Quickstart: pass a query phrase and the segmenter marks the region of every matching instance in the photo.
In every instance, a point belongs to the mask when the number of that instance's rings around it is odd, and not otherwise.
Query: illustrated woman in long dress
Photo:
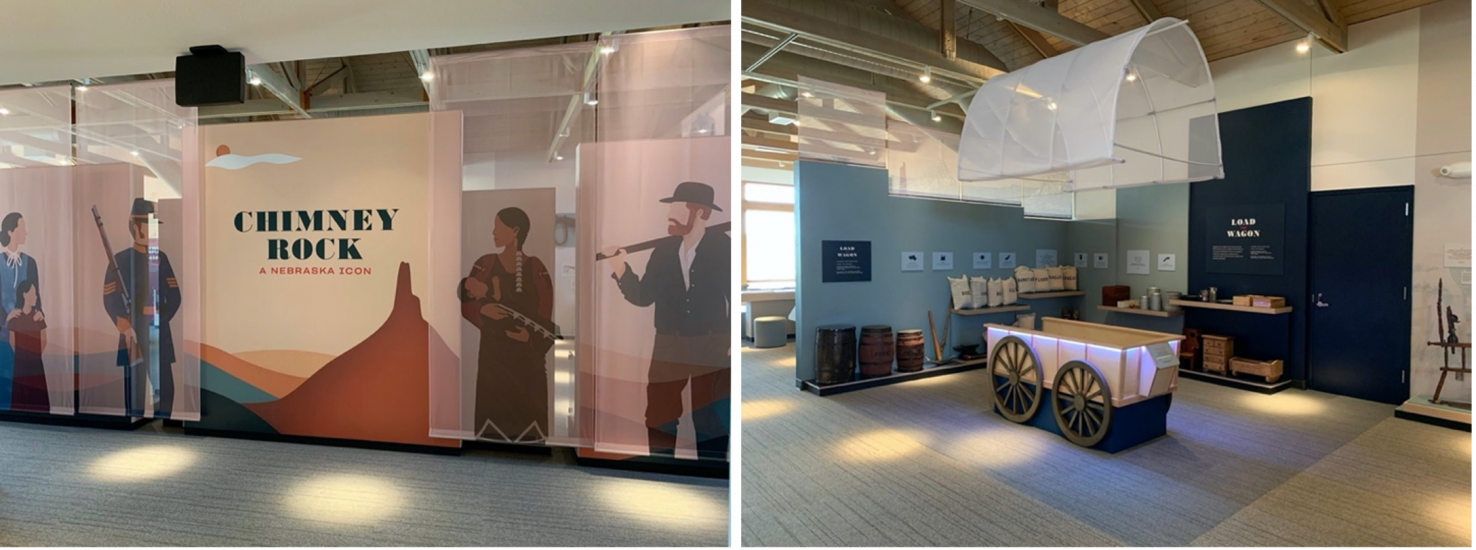
[[[468,277],[464,278],[458,292],[464,317],[481,331],[473,431],[479,439],[521,443],[535,443],[546,439],[549,414],[547,353],[554,344],[551,319],[553,306],[552,283],[548,270],[538,258],[525,255],[523,249],[531,225],[528,215],[520,208],[507,208],[497,212],[492,233],[493,243],[501,251],[480,257],[474,264]]]
[[[41,304],[38,269],[35,260],[19,249],[27,242],[28,232],[25,219],[19,212],[12,212],[0,219],[0,253],[3,257],[3,263],[0,267],[0,410],[11,409],[11,392],[13,384],[15,353],[9,342],[8,324],[19,315],[16,306],[19,302],[18,290],[22,282],[30,281],[36,288],[34,321],[44,321],[44,315],[40,313]]]

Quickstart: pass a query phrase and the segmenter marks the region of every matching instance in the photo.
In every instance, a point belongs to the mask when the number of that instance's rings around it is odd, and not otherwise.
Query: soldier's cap
[[[130,215],[131,218],[146,218],[150,215],[155,214],[156,211],[154,202],[143,198],[136,198],[133,203]]]

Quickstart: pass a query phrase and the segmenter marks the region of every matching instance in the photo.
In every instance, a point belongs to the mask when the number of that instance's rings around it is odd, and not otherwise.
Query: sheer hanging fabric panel
[[[88,87],[76,92],[77,162],[120,167],[117,171],[104,169],[76,185],[78,246],[79,379],[86,381],[80,389],[79,410],[86,413],[198,421],[200,417],[200,253],[199,231],[199,207],[194,199],[183,200],[192,184],[186,181],[187,163],[192,163],[197,110],[176,105],[172,78]]]
[[[801,75],[796,117],[799,141],[798,151],[800,160],[815,160],[884,168],[888,166],[889,145],[886,93],[857,88],[816,79]]]

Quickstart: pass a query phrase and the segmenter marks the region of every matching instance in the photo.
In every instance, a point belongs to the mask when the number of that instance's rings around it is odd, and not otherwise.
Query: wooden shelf
[[[1012,312],[1026,311],[1030,310],[1030,306],[1026,305],[1012,305],[1005,306],[971,309],[954,309],[952,312],[959,315],[970,316]]]
[[[1018,299],[1023,300],[1042,299],[1064,297],[1068,297],[1081,296],[1085,295],[1085,291],[1052,291],[1048,292],[1044,292],[1022,293],[1018,294]]]
[[[1239,306],[1214,302],[1205,302],[1194,300],[1170,300],[1169,304],[1184,307],[1211,309],[1268,315],[1278,315],[1291,312],[1293,308],[1289,306],[1276,308],[1266,308],[1246,306]]]
[[[1183,315],[1183,311],[1168,311],[1146,310],[1138,308],[1122,308],[1102,305],[1098,305],[1096,309],[1112,312],[1140,315],[1159,317],[1175,317]]]

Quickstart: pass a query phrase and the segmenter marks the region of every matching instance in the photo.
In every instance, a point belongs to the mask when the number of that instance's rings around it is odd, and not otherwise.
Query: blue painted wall
[[[1246,293],[1284,296],[1294,312],[1276,316],[1197,309],[1186,312],[1185,326],[1203,329],[1204,333],[1235,336],[1235,354],[1258,359],[1284,359],[1286,375],[1304,387],[1307,374],[1305,342],[1308,274],[1307,240],[1310,181],[1312,98],[1301,98],[1219,114],[1219,120],[1226,179],[1192,183],[1190,193],[1188,284],[1191,292],[1214,285],[1222,298]],[[1285,207],[1284,273],[1278,276],[1208,273],[1207,209],[1216,206],[1283,203]]]
[[[795,167],[799,283],[797,294],[797,379],[813,379],[814,329],[819,325],[841,323],[857,325],[886,324],[897,330],[917,327],[925,332],[927,355],[932,356],[927,314],[931,309],[940,335],[948,315],[949,291],[945,276],[1007,277],[1013,270],[999,268],[999,251],[1016,252],[1021,265],[1033,265],[1037,248],[1057,249],[1061,262],[1071,261],[1066,254],[1066,228],[1070,222],[1024,219],[1022,209],[893,197],[888,195],[888,173],[880,169],[801,161]],[[824,239],[872,241],[873,277],[869,282],[821,283],[821,243]],[[983,323],[1013,323],[1017,312],[980,316],[955,316],[948,344],[981,343]],[[1038,316],[1060,316],[1060,309],[1083,303],[1077,298],[1026,301]],[[899,266],[902,251],[926,252],[924,271],[902,273]],[[945,272],[931,270],[931,252],[942,251],[955,253],[954,269]],[[972,252],[994,252],[993,270],[972,270]]]

